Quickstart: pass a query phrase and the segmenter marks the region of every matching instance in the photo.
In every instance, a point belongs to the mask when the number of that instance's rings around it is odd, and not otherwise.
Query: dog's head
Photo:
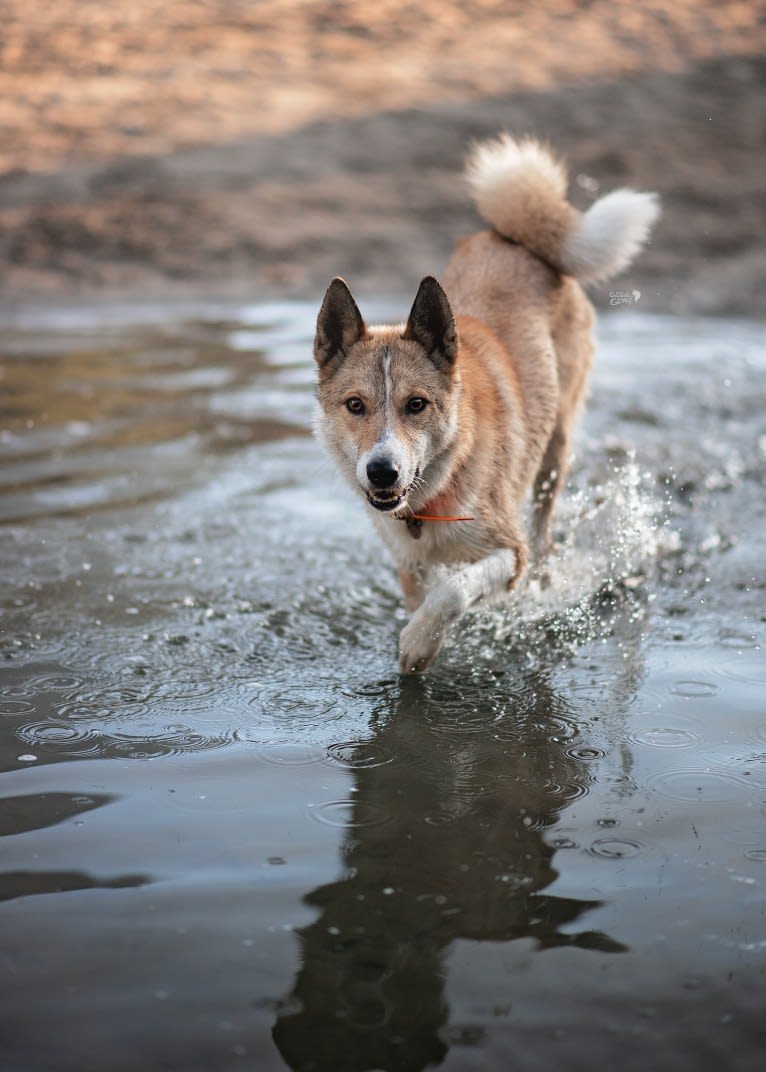
[[[346,282],[336,277],[327,290],[318,318],[313,354],[318,365],[319,433],[351,481],[376,510],[404,512],[411,497],[435,475],[433,471],[456,435],[459,382],[456,366],[458,339],[454,318],[446,295],[436,279],[427,276],[421,283],[405,327],[367,327]]]

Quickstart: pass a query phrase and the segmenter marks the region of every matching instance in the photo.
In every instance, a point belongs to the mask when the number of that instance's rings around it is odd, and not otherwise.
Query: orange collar
[[[430,510],[437,510],[441,502],[446,507],[451,504],[447,495],[440,495],[426,505],[425,510],[429,512],[414,514],[402,519],[406,522],[409,533],[414,539],[419,539],[422,534],[422,523],[427,522],[462,522],[475,520],[474,516],[457,516],[434,513]]]

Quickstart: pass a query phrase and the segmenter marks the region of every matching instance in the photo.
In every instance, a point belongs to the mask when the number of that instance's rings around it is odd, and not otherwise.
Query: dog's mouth
[[[413,487],[419,479],[420,470],[418,467],[410,484],[401,491],[390,489],[381,489],[374,491],[366,491],[366,496],[369,503],[373,508],[382,512],[392,512],[406,509],[408,496]]]
[[[406,499],[406,492],[400,495],[392,494],[387,495],[379,494],[374,496],[368,492],[367,499],[370,505],[377,510],[384,512],[389,512],[395,510],[403,505]]]

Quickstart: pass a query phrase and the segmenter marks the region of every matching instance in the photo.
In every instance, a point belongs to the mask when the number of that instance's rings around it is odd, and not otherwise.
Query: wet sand
[[[766,67],[761,46],[764,3],[716,5],[600,2],[584,5],[558,0],[541,10],[488,0],[325,4],[302,0],[253,4],[138,0],[123,12],[94,2],[11,0],[5,5],[0,92],[0,222],[4,304],[75,301],[85,298],[208,295],[317,298],[331,275],[343,273],[362,294],[409,295],[421,274],[440,271],[456,238],[477,226],[458,176],[467,143],[503,128],[541,135],[570,159],[573,197],[582,208],[599,193],[626,183],[661,193],[665,211],[651,247],[617,286],[641,291],[641,307],[653,311],[758,314],[766,312],[763,175],[766,171]],[[609,284],[594,292],[597,305],[609,305]]]

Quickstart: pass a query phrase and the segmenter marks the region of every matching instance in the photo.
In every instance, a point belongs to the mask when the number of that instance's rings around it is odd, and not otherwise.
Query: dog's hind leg
[[[564,481],[568,467],[569,437],[563,424],[559,418],[551,435],[533,485],[532,522],[532,548],[534,565],[538,571],[552,548],[552,517],[556,499]]]

